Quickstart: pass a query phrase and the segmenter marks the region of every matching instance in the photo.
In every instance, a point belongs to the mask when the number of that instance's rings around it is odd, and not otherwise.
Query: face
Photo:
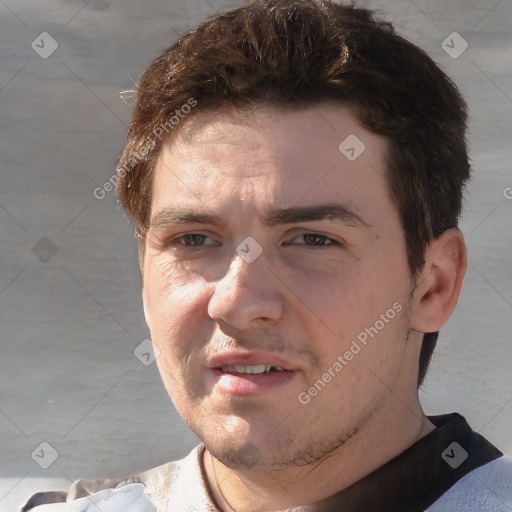
[[[151,215],[143,264],[143,296],[146,319],[159,354],[157,361],[164,383],[179,413],[214,456],[233,468],[275,468],[313,462],[343,443],[388,403],[390,391],[411,364],[406,355],[411,285],[403,231],[384,176],[387,140],[362,128],[348,108],[326,103],[313,108],[284,113],[262,107],[238,120],[225,115],[193,120],[162,149],[153,177]]]

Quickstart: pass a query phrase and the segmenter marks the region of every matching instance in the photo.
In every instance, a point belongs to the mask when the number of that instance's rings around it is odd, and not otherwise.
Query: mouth
[[[262,364],[258,365],[228,365],[220,367],[221,372],[237,375],[258,375],[267,374],[275,372],[281,372],[285,371],[281,366],[269,365]]]
[[[248,350],[236,349],[213,355],[208,361],[208,373],[210,381],[211,389],[224,395],[249,397],[266,394],[271,397],[270,391],[283,391],[298,376],[300,367],[290,359],[285,359],[274,353],[257,349]]]
[[[287,370],[281,366],[269,364],[261,364],[245,365],[237,364],[235,365],[224,365],[209,369],[212,388],[224,395],[249,397],[266,394],[272,396],[269,392],[274,392],[284,390],[296,376],[298,372],[294,370]]]

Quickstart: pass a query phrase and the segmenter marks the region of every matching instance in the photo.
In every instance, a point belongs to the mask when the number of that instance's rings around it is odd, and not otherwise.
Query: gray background
[[[89,0],[0,0],[0,444],[0,511],[13,510],[35,490],[66,489],[73,479],[126,476],[184,455],[198,442],[179,418],[163,388],[155,364],[145,366],[133,352],[149,336],[142,314],[136,244],[131,228],[111,194],[99,201],[92,193],[113,175],[129,121],[130,106],[121,99],[118,92],[131,89],[146,65],[181,33],[215,11],[241,3],[216,0]],[[512,454],[510,427],[512,418],[511,325],[512,301],[512,198],[511,148],[512,80],[512,5],[510,0],[395,0],[387,2],[365,2],[360,4],[380,8],[401,33],[425,49],[458,83],[472,110],[470,139],[474,176],[467,197],[462,226],[469,246],[469,268],[458,310],[442,333],[433,367],[421,396],[427,414],[457,411],[500,448]],[[455,30],[468,42],[468,49],[455,59],[463,41],[448,38],[452,57],[442,47],[443,41]],[[31,47],[32,41],[40,53],[49,52],[52,41],[41,33],[47,31],[59,46],[53,54],[44,59]]]

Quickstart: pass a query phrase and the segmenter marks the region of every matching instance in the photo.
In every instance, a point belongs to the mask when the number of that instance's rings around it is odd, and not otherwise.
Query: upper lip
[[[236,365],[243,366],[268,365],[273,366],[277,366],[289,371],[296,370],[298,366],[290,362],[271,353],[260,351],[241,351],[230,351],[216,354],[208,359],[208,368],[219,368],[227,366],[234,366]]]

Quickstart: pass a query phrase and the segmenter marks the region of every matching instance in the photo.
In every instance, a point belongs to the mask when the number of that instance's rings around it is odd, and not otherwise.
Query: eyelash
[[[325,241],[331,242],[326,244],[326,243],[315,245],[299,244],[309,247],[324,247],[334,245],[342,245],[341,243],[326,236],[319,233],[303,233],[295,236],[293,239],[300,237],[319,237]],[[204,247],[204,245],[190,245],[178,242],[186,237],[197,236],[203,237],[203,240],[211,237],[208,237],[199,233],[186,233],[188,234],[181,235],[175,238],[170,241],[169,245],[176,246],[183,246],[187,247],[196,248]],[[284,245],[292,245],[291,243],[287,243]]]

